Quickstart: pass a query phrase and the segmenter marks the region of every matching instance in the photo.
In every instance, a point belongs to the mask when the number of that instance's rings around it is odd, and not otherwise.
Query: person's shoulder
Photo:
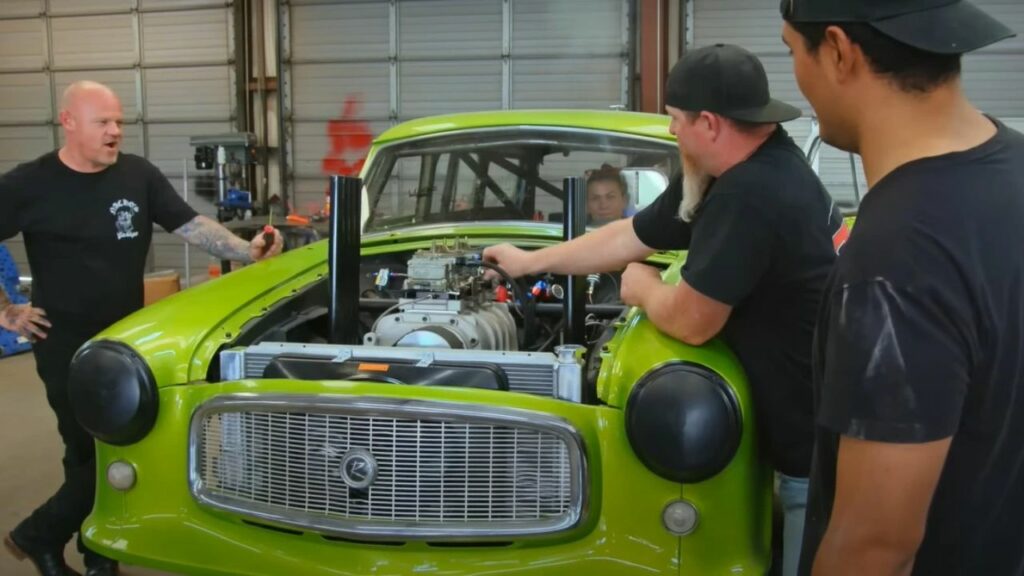
[[[998,132],[995,138],[1006,146],[1018,160],[1021,153],[1024,153],[1024,132],[1020,131],[1024,129],[1023,125],[1020,130],[1003,123],[997,121]]]
[[[127,167],[141,167],[147,169],[156,169],[156,166],[152,164],[149,160],[141,156],[131,153],[119,152],[117,163],[122,164]]]
[[[117,163],[121,169],[130,172],[135,175],[143,175],[149,178],[164,178],[162,171],[149,160],[141,156],[134,154],[121,152]]]
[[[747,163],[746,170],[761,178],[774,182],[791,182],[795,180],[817,180],[816,175],[804,152],[796,144],[786,132],[780,127],[780,133],[774,135],[754,154]]]
[[[56,159],[56,151],[50,151],[34,159],[19,164],[2,176],[9,182],[18,182],[30,179],[40,174],[50,172],[54,168],[53,164]]]
[[[816,206],[823,196],[824,186],[798,148],[789,149],[781,144],[772,144],[772,150],[762,149],[745,161],[738,164],[723,174],[719,179],[720,189],[734,194],[743,195],[744,201],[750,203],[759,209],[772,211],[787,206],[793,207],[802,206],[811,201]]]

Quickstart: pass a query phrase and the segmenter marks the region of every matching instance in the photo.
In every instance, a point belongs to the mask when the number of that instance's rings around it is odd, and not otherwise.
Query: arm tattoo
[[[0,311],[2,311],[9,307],[12,303],[10,300],[8,295],[2,284],[0,284]]]
[[[202,248],[211,254],[221,259],[248,263],[252,261],[249,243],[234,235],[226,228],[208,217],[200,215],[175,230],[175,234],[183,238],[191,244]]]

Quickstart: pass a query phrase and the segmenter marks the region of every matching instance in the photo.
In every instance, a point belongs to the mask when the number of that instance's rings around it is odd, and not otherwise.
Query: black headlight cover
[[[626,405],[626,430],[631,447],[645,465],[661,477],[680,483],[695,483],[713,477],[728,465],[738,448],[742,433],[742,419],[737,401],[731,389],[718,375],[704,367],[681,362],[673,362],[659,367],[645,374],[631,392]]]
[[[127,445],[139,441],[152,429],[158,410],[158,394],[155,378],[145,361],[130,347],[121,343],[101,340],[88,343],[77,352],[71,363],[68,383],[70,398],[78,422],[99,441],[114,445]]]

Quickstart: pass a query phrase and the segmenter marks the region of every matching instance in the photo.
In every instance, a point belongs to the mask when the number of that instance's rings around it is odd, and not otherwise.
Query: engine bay
[[[358,329],[361,344],[344,348],[346,355],[382,359],[404,359],[424,365],[423,356],[416,351],[450,350],[465,363],[480,360],[502,365],[516,356],[540,355],[551,366],[560,348],[582,349],[585,353],[576,355],[586,381],[595,382],[600,363],[599,347],[612,336],[616,321],[628,308],[618,300],[618,277],[610,274],[592,275],[582,278],[585,303],[581,311],[585,315],[583,337],[571,342],[566,338],[566,277],[547,275],[516,279],[481,258],[481,250],[472,248],[465,239],[434,242],[428,249],[361,257],[358,268],[359,284]],[[294,352],[296,343],[309,351],[311,346],[331,346],[329,318],[329,283],[325,277],[281,302],[245,326],[231,346],[281,345]],[[222,360],[211,367],[210,378],[228,376],[221,368]],[[284,375],[268,372],[265,377]]]
[[[428,249],[411,252],[399,252],[363,257],[360,263],[359,333],[363,344],[376,346],[415,347],[500,351],[552,351],[563,343],[565,278],[551,275],[514,279],[499,271],[497,280],[485,275],[494,266],[482,261],[479,250],[471,249],[463,239],[452,242],[437,242]],[[316,344],[329,343],[329,328],[327,318],[328,284],[325,278],[278,305],[246,327],[237,342],[249,345],[265,341]],[[618,275],[602,274],[585,277],[585,341],[574,344],[593,345],[618,316],[628,309],[618,300]]]

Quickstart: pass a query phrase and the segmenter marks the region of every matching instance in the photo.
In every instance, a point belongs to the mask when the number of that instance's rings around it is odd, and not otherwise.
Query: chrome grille
[[[489,538],[550,533],[573,527],[582,514],[585,467],[580,440],[564,421],[545,415],[480,406],[375,399],[284,397],[257,401],[235,397],[204,404],[193,421],[191,462],[193,494],[203,503],[272,522],[328,533],[367,538]],[[375,479],[365,490],[356,487],[342,475],[342,463],[351,453],[375,463]]]

